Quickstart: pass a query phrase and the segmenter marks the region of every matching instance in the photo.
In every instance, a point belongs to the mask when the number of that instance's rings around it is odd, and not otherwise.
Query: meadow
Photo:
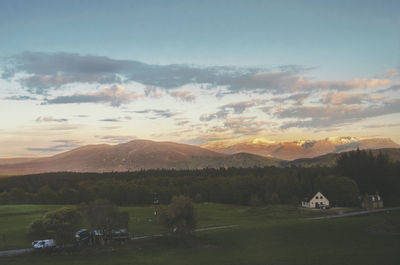
[[[323,214],[333,214],[338,211],[344,211],[353,209],[332,209],[324,213],[318,210],[301,209],[290,206],[273,206],[253,207],[206,203],[196,204],[198,227],[207,227],[227,225],[239,225],[235,227],[200,232],[196,232],[194,236],[186,239],[170,237],[158,237],[132,241],[124,245],[116,245],[94,248],[90,247],[49,253],[37,252],[15,256],[0,256],[0,264],[97,264],[226,264],[377,264],[400,264],[400,212],[385,212],[362,216],[332,219],[308,220],[306,218]],[[10,205],[0,207],[0,235],[6,234],[6,241],[1,249],[8,249],[20,247],[28,247],[30,243],[25,234],[29,223],[38,218],[47,211],[63,206],[47,205]],[[154,206],[139,206],[135,207],[120,207],[130,213],[131,218],[129,230],[137,236],[166,232],[153,215]]]

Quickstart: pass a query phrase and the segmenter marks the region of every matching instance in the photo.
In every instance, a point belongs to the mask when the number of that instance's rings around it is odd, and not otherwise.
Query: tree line
[[[185,195],[197,202],[213,202],[246,205],[273,204],[291,204],[296,205],[306,197],[312,197],[318,190],[325,194],[333,205],[352,206],[359,204],[358,196],[362,194],[379,192],[387,205],[400,205],[400,162],[390,162],[387,156],[380,154],[376,156],[369,152],[358,150],[341,154],[338,159],[336,167],[313,167],[307,168],[294,166],[286,168],[269,167],[259,168],[230,168],[191,170],[151,170],[132,172],[86,173],[63,172],[21,176],[0,179],[0,203],[76,204],[92,201],[98,199],[106,199],[118,205],[137,205],[152,204],[156,195],[161,204],[169,204],[173,196]]]

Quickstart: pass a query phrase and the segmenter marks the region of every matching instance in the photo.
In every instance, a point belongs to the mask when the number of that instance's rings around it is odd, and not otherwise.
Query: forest
[[[189,197],[196,202],[212,202],[243,205],[285,204],[298,205],[301,201],[314,195],[317,191],[321,191],[330,201],[332,206],[359,206],[359,195],[379,192],[383,199],[386,206],[395,205],[400,205],[400,161],[392,162],[383,154],[374,155],[367,151],[357,150],[343,153],[339,156],[335,167],[298,167],[294,166],[283,168],[274,167],[252,168],[230,168],[191,170],[146,170],[131,172],[86,173],[63,172],[16,176],[0,179],[0,203],[5,204],[27,203],[48,204],[78,204],[100,199],[106,199],[118,205],[140,205],[153,204],[156,199],[162,204],[168,204],[173,196],[184,195]]]

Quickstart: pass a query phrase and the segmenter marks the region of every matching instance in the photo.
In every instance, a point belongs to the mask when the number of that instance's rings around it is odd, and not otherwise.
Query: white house
[[[311,208],[320,208],[323,206],[329,206],[329,201],[321,192],[317,192],[309,201],[302,201],[302,207]]]

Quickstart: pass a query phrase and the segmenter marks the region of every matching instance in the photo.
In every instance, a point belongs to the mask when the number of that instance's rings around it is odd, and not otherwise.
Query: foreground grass
[[[88,248],[65,252],[47,253],[40,252],[17,256],[0,257],[0,264],[28,264],[32,265],[41,264],[94,264],[98,265],[107,264],[209,264],[325,264],[400,264],[400,254],[398,250],[400,245],[400,212],[383,213],[339,219],[311,220],[304,220],[304,217],[314,216],[320,212],[297,209],[293,207],[279,206],[254,208],[215,204],[201,204],[196,206],[199,219],[199,226],[206,226],[239,224],[239,227],[195,233],[195,237],[187,239],[178,239],[169,237],[161,238],[156,238],[134,241],[122,246],[109,246],[102,248]],[[129,207],[125,208],[136,215],[130,223],[134,231],[149,233],[162,230],[152,218],[153,207]]]

